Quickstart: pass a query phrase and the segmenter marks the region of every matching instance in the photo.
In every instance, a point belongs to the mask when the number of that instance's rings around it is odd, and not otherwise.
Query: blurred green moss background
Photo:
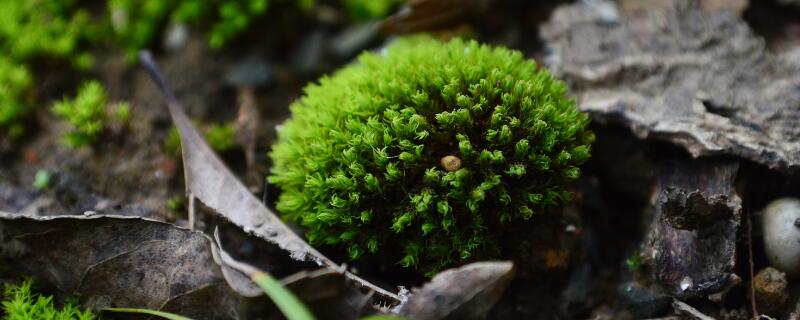
[[[54,101],[37,101],[37,72],[49,72],[52,65],[63,66],[80,75],[91,69],[94,63],[92,52],[99,48],[120,51],[134,64],[137,52],[152,45],[170,22],[196,26],[203,31],[210,47],[217,50],[224,49],[238,36],[253,26],[253,22],[263,17],[272,4],[270,0],[180,0],[176,1],[142,0],[79,1],[73,0],[0,0],[0,138],[14,140],[25,135],[30,129],[29,125],[38,106],[52,106]],[[404,0],[338,0],[337,4],[346,11],[353,24],[386,16],[401,4]],[[106,107],[104,98],[102,106],[84,104],[79,108],[51,108],[61,117],[77,127],[86,129],[88,118],[103,122],[102,109]],[[316,0],[284,0],[279,2],[283,7],[290,6],[309,11],[316,5]],[[95,127],[81,133],[80,143],[76,143],[75,132],[65,139],[73,146],[84,145],[94,140],[88,132],[98,132]],[[80,96],[79,92],[63,92],[64,96]],[[80,110],[92,112],[95,116],[77,114]],[[102,91],[102,84],[97,83],[95,88],[97,92]],[[81,123],[72,121],[80,118],[86,120]],[[74,84],[74,88],[87,87]]]

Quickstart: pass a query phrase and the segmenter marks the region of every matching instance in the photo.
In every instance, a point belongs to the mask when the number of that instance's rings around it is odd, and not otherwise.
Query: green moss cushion
[[[516,51],[482,45],[474,41],[453,40],[445,43],[425,37],[414,37],[397,41],[379,53],[363,53],[357,62],[307,87],[304,96],[291,106],[291,117],[284,125],[270,155],[274,166],[268,180],[283,190],[276,206],[283,216],[304,226],[311,245],[344,246],[353,260],[368,254],[390,259],[424,272],[431,272],[467,261],[500,257],[499,240],[508,224],[535,223],[539,214],[551,214],[572,196],[565,186],[581,174],[578,166],[587,160],[594,135],[587,130],[588,118],[565,93],[565,85]]]

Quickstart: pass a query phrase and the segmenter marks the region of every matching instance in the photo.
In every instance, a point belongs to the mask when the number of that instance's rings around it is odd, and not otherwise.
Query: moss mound
[[[424,272],[431,272],[463,262],[499,257],[501,253],[498,243],[508,224],[535,223],[536,215],[553,213],[572,196],[565,186],[580,175],[579,166],[588,159],[593,135],[587,128],[588,116],[577,109],[573,100],[567,97],[565,85],[515,51],[456,39],[446,43],[423,37],[400,39],[380,53],[363,53],[357,62],[307,87],[304,96],[291,106],[292,117],[284,125],[270,155],[274,163],[269,181],[283,189],[276,206],[286,219],[298,222],[305,227],[310,244],[344,246],[353,260],[369,253]]]

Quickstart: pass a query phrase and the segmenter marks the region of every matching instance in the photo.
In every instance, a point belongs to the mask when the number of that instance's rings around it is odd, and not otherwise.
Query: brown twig
[[[758,319],[759,315],[756,304],[754,276],[754,265],[752,245],[752,219],[751,214],[748,209],[747,214],[747,234],[749,269],[750,281],[751,309],[753,315],[753,319]]]

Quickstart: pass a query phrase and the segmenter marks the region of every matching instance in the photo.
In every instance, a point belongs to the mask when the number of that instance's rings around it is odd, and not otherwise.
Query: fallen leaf
[[[172,320],[192,320],[192,319],[178,315],[154,310],[147,309],[125,308],[107,308],[102,311],[113,312],[125,313],[142,314],[146,314],[158,316],[165,319]]]
[[[434,276],[432,280],[409,296],[408,301],[400,308],[400,314],[412,319],[422,320],[455,319],[484,319],[489,311],[500,298],[513,277],[514,273],[513,262],[503,261],[505,262],[480,262],[469,264],[459,268],[446,270]]]
[[[356,319],[358,316],[376,311],[371,308],[372,292],[364,293],[350,285],[346,276],[340,272],[327,268],[323,268],[313,271],[301,271],[280,280],[281,284],[291,291],[298,298],[320,319]],[[248,264],[235,260],[224,251],[219,250],[220,259],[224,264],[239,273],[248,276],[258,283],[256,277],[264,278],[265,273]],[[272,303],[266,304],[262,303],[256,304],[247,311],[251,314],[287,314],[276,309],[278,303],[271,299]],[[222,248],[218,230],[215,230],[215,239],[218,247]]]
[[[113,306],[153,309],[198,318],[239,318],[240,297],[227,283],[222,274],[223,266],[214,259],[216,247],[212,240],[203,234],[166,223],[139,217],[101,215],[32,217],[0,212],[0,255],[9,262],[10,269],[22,275],[32,276],[42,283],[54,288],[57,297],[64,298],[79,293],[82,306],[96,310]]]
[[[395,14],[386,18],[380,23],[379,28],[381,32],[393,34],[418,32],[439,29],[456,23],[470,15],[483,10],[488,6],[489,0],[410,0],[404,8]]]
[[[320,265],[342,273],[350,280],[360,286],[374,291],[383,298],[395,303],[400,301],[398,295],[377,286],[345,270],[316,250],[290,229],[276,214],[266,207],[240,182],[211,149],[193,126],[175,97],[149,53],[144,51],[140,56],[141,63],[150,74],[166,97],[167,107],[180,135],[186,185],[189,192],[195,195],[197,199],[247,232],[276,244],[281,248],[289,252],[292,258],[301,261],[313,261]]]

